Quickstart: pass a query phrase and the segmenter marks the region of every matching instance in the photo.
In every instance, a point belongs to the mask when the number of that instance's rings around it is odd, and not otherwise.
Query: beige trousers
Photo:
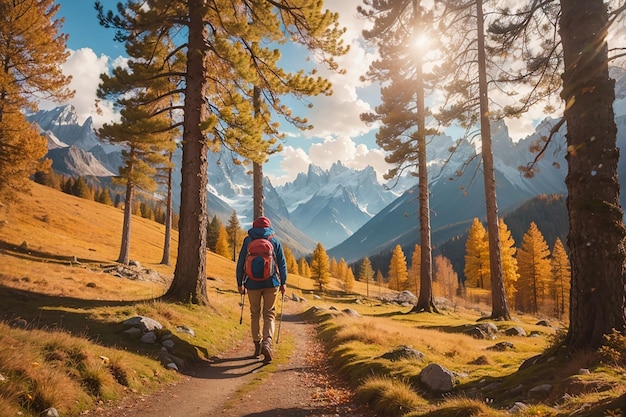
[[[275,307],[277,296],[279,292],[279,287],[271,287],[273,288],[255,289],[247,289],[250,307],[251,319],[251,333],[254,342],[265,340],[271,340],[273,337],[275,326],[276,309]],[[261,331],[261,311],[263,318],[263,325]]]

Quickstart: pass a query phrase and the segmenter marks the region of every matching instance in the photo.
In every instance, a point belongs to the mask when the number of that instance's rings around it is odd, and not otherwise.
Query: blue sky
[[[359,80],[375,57],[371,49],[365,47],[361,35],[368,22],[357,17],[356,7],[361,1],[325,0],[325,7],[339,13],[341,25],[347,28],[343,41],[350,46],[350,53],[337,59],[341,67],[347,71],[343,76],[320,68],[319,74],[329,79],[333,85],[333,95],[310,98],[314,108],[297,111],[298,115],[306,117],[314,126],[313,131],[297,132],[280,119],[281,125],[288,136],[283,142],[284,152],[271,157],[264,170],[275,186],[293,180],[299,172],[306,172],[310,162],[327,170],[337,160],[350,168],[361,169],[369,165],[375,169],[380,180],[389,167],[384,160],[384,154],[375,143],[375,127],[368,127],[358,118],[361,113],[371,111],[378,101],[378,87],[365,84]],[[109,103],[101,103],[98,114],[95,104],[99,75],[124,62],[124,49],[122,44],[114,42],[115,31],[99,26],[93,0],[57,0],[61,7],[57,16],[65,19],[63,31],[69,35],[67,46],[71,55],[63,67],[65,73],[73,76],[72,88],[77,92],[71,102],[77,110],[81,122],[91,116],[96,127],[115,119],[115,111]],[[517,132],[532,132],[532,118],[507,123],[514,139]],[[105,10],[114,9],[118,0],[102,0]],[[46,103],[41,108],[50,108],[52,104]]]

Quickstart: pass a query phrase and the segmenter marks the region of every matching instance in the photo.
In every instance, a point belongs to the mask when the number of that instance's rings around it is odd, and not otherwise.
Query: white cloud
[[[93,119],[94,127],[99,127],[104,123],[116,119],[116,115],[111,104],[107,102],[100,102],[100,115],[96,107],[97,91],[100,80],[100,74],[108,72],[110,62],[110,58],[104,55],[97,56],[93,50],[89,48],[82,48],[75,51],[70,51],[70,55],[67,60],[62,66],[63,74],[73,76],[69,88],[76,91],[74,97],[64,104],[70,104],[74,106],[78,116],[79,122],[83,123],[90,115]],[[39,105],[43,109],[49,109],[58,106],[59,103],[43,102]],[[125,64],[124,60],[120,57],[114,62],[120,65]]]

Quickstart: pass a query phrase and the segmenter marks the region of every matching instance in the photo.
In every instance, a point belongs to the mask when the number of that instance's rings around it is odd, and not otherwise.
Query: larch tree
[[[228,233],[226,227],[222,225],[219,230],[217,239],[216,244],[215,253],[228,259],[230,259],[232,251],[229,245],[229,240]]]
[[[420,290],[417,303],[411,311],[416,312],[426,312],[437,311],[433,301],[432,286],[433,273],[431,239],[428,176],[426,146],[427,136],[435,133],[434,129],[427,129],[426,125],[427,109],[425,105],[425,91],[427,87],[424,77],[423,64],[426,47],[419,50],[415,46],[430,32],[429,25],[431,17],[418,0],[386,1],[363,0],[365,7],[358,7],[359,13],[373,21],[373,27],[363,32],[364,37],[378,47],[380,58],[372,63],[365,77],[380,82],[382,103],[375,108],[375,112],[362,114],[360,118],[368,123],[380,122],[381,126],[376,136],[377,143],[387,152],[386,161],[394,166],[384,177],[390,179],[399,176],[409,169],[418,179],[418,187],[420,238]]]
[[[569,311],[569,303],[571,284],[571,271],[569,259],[564,246],[560,239],[557,238],[553,247],[551,257],[551,278],[550,291],[551,297],[554,302],[554,315],[560,320],[564,318]]]
[[[448,258],[442,255],[437,255],[434,259],[434,273],[435,279],[434,279],[436,286],[441,289],[441,295],[449,300],[453,300],[456,290],[458,279],[458,274],[455,272],[451,262]]]
[[[421,247],[419,244],[415,244],[413,252],[411,258],[411,265],[408,272],[409,273],[408,280],[408,289],[414,293],[412,294],[419,294],[420,289],[421,273]]]
[[[516,307],[522,311],[535,314],[540,312],[548,295],[548,288],[551,276],[550,259],[550,250],[543,236],[534,222],[531,222],[529,229],[523,236],[521,246],[517,252],[517,258],[519,278],[517,282],[517,299],[519,303]]]
[[[61,102],[72,97],[73,92],[66,88],[72,78],[62,75],[61,67],[70,53],[66,49],[67,35],[61,34],[63,21],[55,18],[60,6],[52,0],[0,0],[0,15],[2,19],[0,30],[0,176],[0,200],[10,203],[19,199],[19,194],[29,189],[29,177],[37,171],[47,171],[51,164],[43,159],[47,153],[47,141],[26,119],[24,114],[25,110],[36,110],[38,99],[48,99]]]
[[[490,277],[488,244],[487,235],[484,227],[477,217],[473,221],[468,232],[468,236],[465,247],[465,259],[464,274],[467,281],[478,288],[485,288]]]
[[[322,244],[318,242],[312,256],[310,264],[310,276],[317,284],[320,292],[323,293],[330,282],[331,277],[330,272],[330,266],[328,254]]]
[[[515,297],[516,286],[515,285],[519,277],[517,260],[516,256],[517,250],[514,240],[511,233],[503,219],[499,218],[499,227],[501,248],[503,275],[504,286],[508,304],[513,305]]]
[[[303,257],[302,256],[298,262],[298,274],[306,278],[310,278],[311,276],[311,272],[309,264],[305,258]]]
[[[366,283],[366,297],[370,298],[369,297],[369,284],[373,281],[374,275],[374,271],[371,262],[368,257],[364,257],[362,261],[359,269],[358,278],[359,282]]]
[[[399,291],[406,289],[408,277],[408,273],[406,259],[405,255],[400,245],[396,245],[393,251],[391,259],[390,259],[388,276],[389,288]]]

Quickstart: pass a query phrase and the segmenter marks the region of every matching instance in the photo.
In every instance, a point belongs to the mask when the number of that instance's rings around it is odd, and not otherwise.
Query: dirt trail
[[[302,417],[306,416],[323,417],[348,416],[375,417],[374,413],[362,406],[356,404],[351,391],[329,366],[321,344],[316,340],[314,326],[301,320],[292,303],[285,303],[281,333],[281,338],[288,336],[295,340],[296,346],[287,363],[278,365],[275,371],[243,395],[236,394],[239,389],[252,382],[263,363],[258,359],[251,357],[252,343],[248,338],[231,350],[189,372],[183,382],[165,388],[148,397],[127,398],[115,407],[95,410],[87,415],[99,417],[124,417],[139,416],[162,417]]]

